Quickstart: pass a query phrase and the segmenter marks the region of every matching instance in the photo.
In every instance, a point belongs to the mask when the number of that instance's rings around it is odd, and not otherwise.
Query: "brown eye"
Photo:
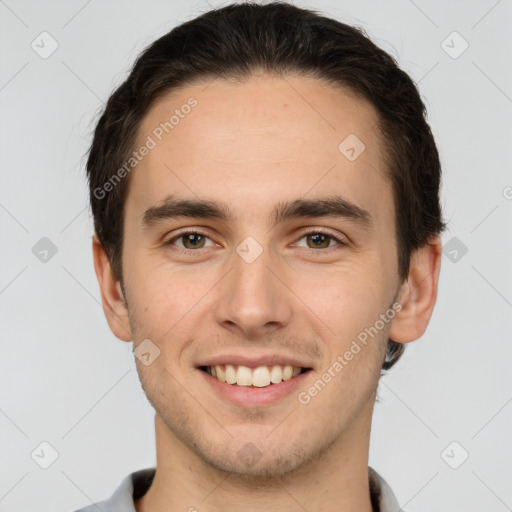
[[[179,249],[190,250],[201,249],[206,247],[206,241],[209,240],[209,237],[198,232],[191,232],[184,232],[174,237],[167,242],[166,241],[166,245],[176,245]],[[179,240],[182,243],[178,243]]]
[[[341,249],[349,244],[342,237],[318,230],[311,231],[303,233],[296,245],[305,249],[324,250],[322,252]],[[304,245],[303,239],[305,241]]]
[[[189,233],[191,234],[186,234],[181,236],[182,239],[183,237],[183,243],[184,247],[188,249],[201,248],[204,246],[205,239],[202,235],[195,233]]]
[[[310,248],[328,248],[332,239],[330,236],[322,233],[315,233],[313,234],[309,234],[305,235],[307,241]]]

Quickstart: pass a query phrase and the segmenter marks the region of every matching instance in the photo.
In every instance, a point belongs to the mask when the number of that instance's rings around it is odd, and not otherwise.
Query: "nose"
[[[291,294],[285,283],[284,276],[280,275],[279,266],[272,262],[266,249],[253,261],[247,260],[234,251],[231,261],[231,269],[219,284],[218,294],[214,309],[216,320],[220,325],[238,335],[247,338],[260,338],[284,327],[291,321],[293,304]]]

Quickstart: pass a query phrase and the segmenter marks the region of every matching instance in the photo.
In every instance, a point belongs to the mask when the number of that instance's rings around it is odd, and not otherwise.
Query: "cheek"
[[[385,314],[389,307],[388,300],[392,298],[383,277],[379,280],[379,272],[371,272],[367,266],[365,271],[352,269],[335,280],[331,280],[324,288],[324,295],[316,294],[317,305],[312,308],[329,328],[324,338],[325,345],[328,353],[327,370],[337,361],[337,370],[331,367],[331,372],[336,375],[332,388],[335,395],[343,396],[346,401],[353,400],[344,394],[343,390],[360,388],[361,395],[357,394],[358,400],[368,396],[379,374],[386,345],[389,322],[382,322],[380,315]]]
[[[389,290],[383,270],[376,265],[361,265],[354,263],[335,269],[324,275],[301,276],[297,283],[300,295],[304,301],[334,332],[337,339],[347,339],[347,335],[353,335],[355,331],[374,323],[381,313],[385,312],[388,306],[387,301]]]
[[[130,277],[129,285],[130,295],[130,309],[136,320],[139,336],[154,338],[158,340],[179,335],[180,331],[183,331],[190,320],[202,308],[202,299],[207,296],[212,287],[219,278],[215,275],[170,265],[168,261],[133,256],[127,259],[126,275]]]

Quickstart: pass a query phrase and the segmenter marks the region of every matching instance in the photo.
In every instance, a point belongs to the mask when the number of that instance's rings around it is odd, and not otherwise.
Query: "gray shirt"
[[[109,499],[85,507],[75,512],[136,512],[134,501],[140,498],[149,490],[155,473],[155,468],[147,468],[130,474],[122,481],[120,485]],[[395,496],[387,483],[373,468],[369,467],[370,494],[374,512],[398,512],[401,510]]]

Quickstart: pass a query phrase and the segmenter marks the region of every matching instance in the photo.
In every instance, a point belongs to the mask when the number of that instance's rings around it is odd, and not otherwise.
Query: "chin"
[[[283,453],[283,447],[277,448],[273,451],[267,450],[263,452],[257,449],[253,443],[247,442],[241,449],[237,450],[233,453],[214,454],[208,453],[198,454],[208,464],[218,470],[233,476],[242,482],[245,481],[250,482],[253,486],[255,480],[260,480],[268,485],[268,481],[283,477],[301,468],[307,462],[307,456],[303,453],[298,453],[292,450],[288,455]]]

